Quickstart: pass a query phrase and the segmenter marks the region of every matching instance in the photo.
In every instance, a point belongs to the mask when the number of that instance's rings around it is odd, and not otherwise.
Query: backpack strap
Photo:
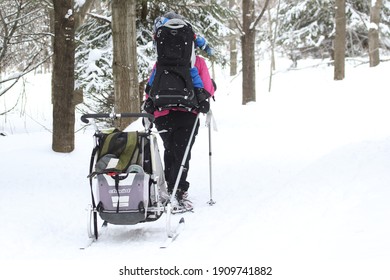
[[[117,196],[117,202],[116,213],[119,213],[120,201],[119,183],[119,176],[117,173],[114,177],[115,183],[115,188]]]

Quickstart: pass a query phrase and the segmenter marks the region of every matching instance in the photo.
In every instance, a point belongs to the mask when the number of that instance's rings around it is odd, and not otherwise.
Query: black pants
[[[164,173],[168,186],[168,190],[171,194],[173,190],[185,152],[197,116],[191,112],[171,111],[168,115],[159,117],[155,120],[155,124],[158,131],[167,130],[167,132],[163,132],[159,134],[163,140],[164,148]],[[191,158],[191,149],[195,141],[195,136],[197,135],[199,127],[199,122],[198,122],[192,139],[190,148],[179,183],[178,189],[182,191],[187,191],[189,187],[189,182],[186,181],[189,168],[189,162]]]

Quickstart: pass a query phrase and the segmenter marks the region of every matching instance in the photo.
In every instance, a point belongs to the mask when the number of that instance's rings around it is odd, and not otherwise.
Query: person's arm
[[[210,75],[208,68],[204,59],[198,56],[196,58],[195,66],[198,70],[200,78],[201,79],[203,83],[203,87],[206,91],[210,93],[211,96],[215,95],[214,94],[214,88]]]
[[[199,48],[207,53],[207,55],[212,56],[214,55],[214,51],[209,45],[207,41],[204,37],[197,35],[196,34],[195,45],[195,46]]]
[[[150,90],[155,77],[156,69],[156,63],[153,68],[148,81],[145,88],[145,98],[147,99],[149,95],[149,92]]]
[[[194,88],[203,88],[204,86],[203,81],[200,75],[199,71],[197,67],[194,67],[190,69],[190,72]]]

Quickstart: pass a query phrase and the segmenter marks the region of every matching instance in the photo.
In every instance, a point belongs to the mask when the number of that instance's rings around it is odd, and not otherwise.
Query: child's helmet
[[[157,17],[154,22],[153,29],[153,33],[156,33],[157,29],[165,24],[168,20],[173,19],[180,19],[184,20],[184,17],[172,11],[168,12],[162,16]]]

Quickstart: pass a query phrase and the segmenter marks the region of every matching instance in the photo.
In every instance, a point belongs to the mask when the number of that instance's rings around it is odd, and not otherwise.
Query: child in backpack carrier
[[[190,186],[187,177],[191,155],[191,150],[198,132],[199,122],[197,122],[192,140],[190,138],[198,113],[208,113],[209,109],[208,98],[214,95],[214,87],[205,60],[199,56],[195,55],[195,46],[199,47],[212,55],[212,51],[204,38],[195,35],[190,24],[179,15],[173,12],[169,12],[162,17],[156,18],[154,28],[154,39],[157,51],[157,61],[153,69],[146,87],[146,99],[143,105],[143,110],[155,115],[155,124],[164,145],[164,172],[169,194],[173,191],[187,146],[190,140],[190,149],[186,159],[176,194],[178,203],[177,207],[187,211],[192,210],[192,204],[188,197],[188,190]]]

